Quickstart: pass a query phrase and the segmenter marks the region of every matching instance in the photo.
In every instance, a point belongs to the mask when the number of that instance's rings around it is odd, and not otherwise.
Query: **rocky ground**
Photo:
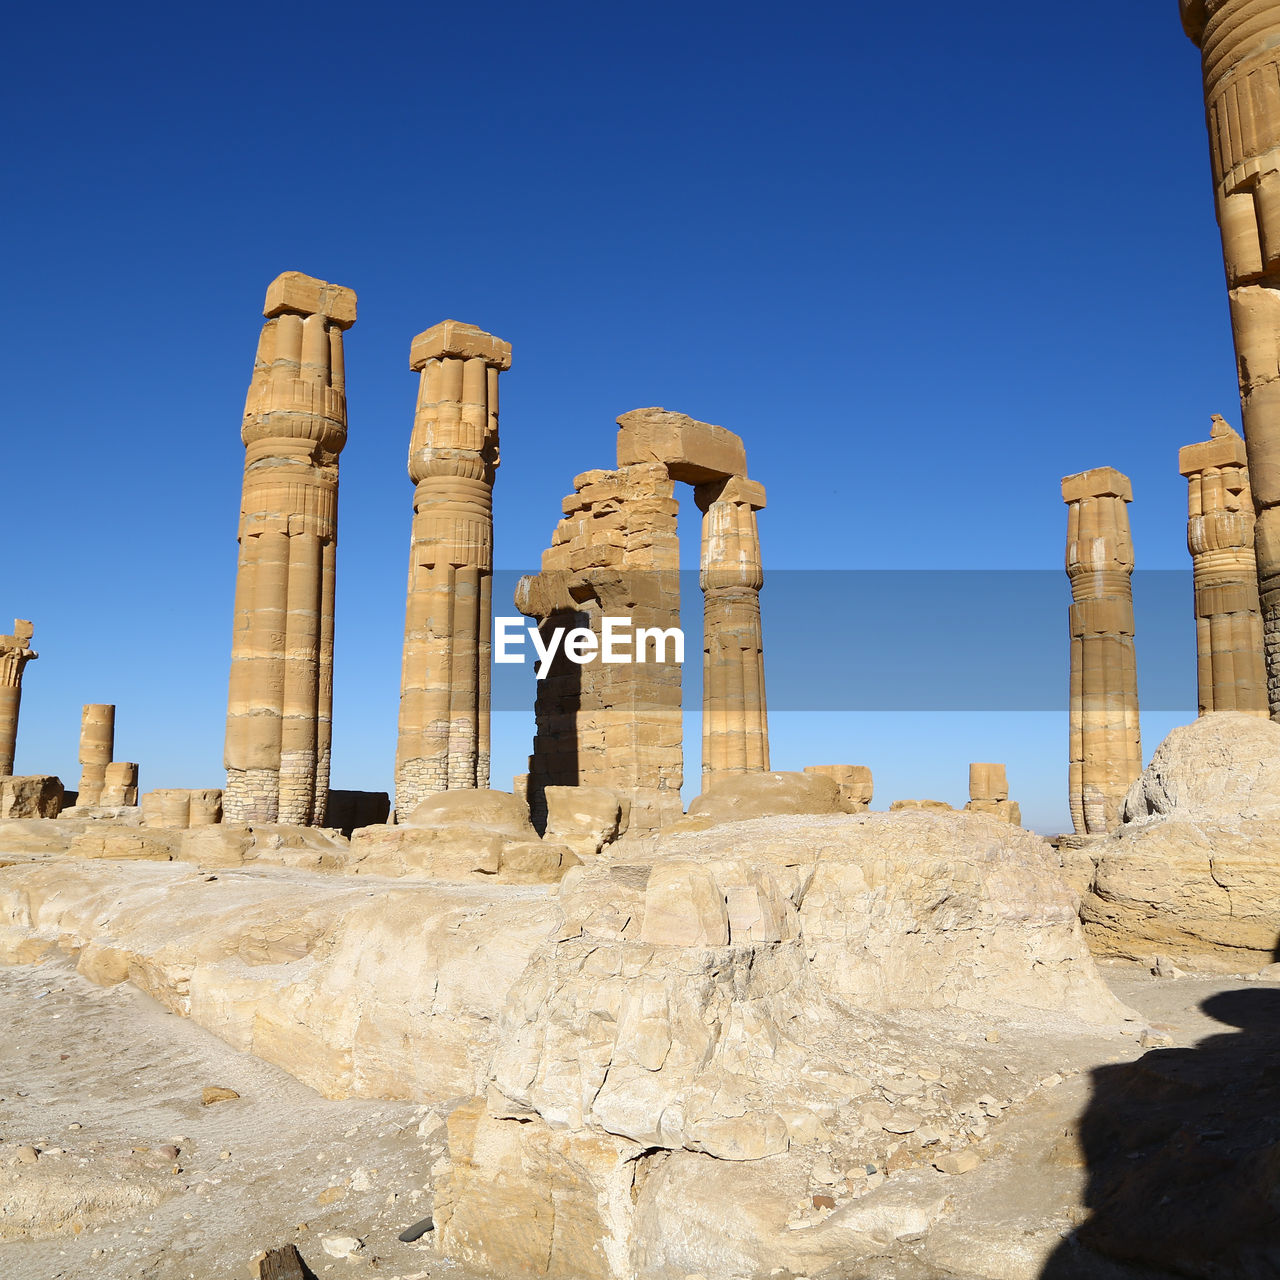
[[[429,1230],[414,1244],[396,1237],[433,1212],[433,1171],[444,1152],[443,1110],[404,1103],[325,1100],[278,1068],[236,1050],[129,986],[95,987],[61,959],[0,969],[0,1014],[7,1031],[0,1057],[0,1273],[3,1280],[208,1280],[255,1275],[259,1251],[293,1241],[316,1276],[378,1275],[407,1280],[466,1275],[441,1256]],[[1208,1248],[1219,1248],[1214,1232],[1242,1235],[1242,1214],[1265,1231],[1267,1220],[1248,1205],[1251,1168],[1270,1159],[1272,1034],[1280,992],[1273,984],[1217,975],[1156,978],[1140,965],[1104,965],[1111,988],[1151,1024],[1120,1040],[1020,1035],[1003,1022],[990,1040],[976,1019],[967,1072],[989,1081],[976,1127],[978,1164],[939,1181],[937,1169],[899,1168],[894,1160],[850,1174],[836,1152],[817,1168],[836,1207],[857,1202],[885,1237],[882,1257],[820,1274],[886,1280],[1215,1274],[1169,1257],[1169,1271],[1130,1272],[1071,1243],[1076,1233],[1121,1254],[1125,1232],[1164,1238],[1175,1256],[1188,1229]],[[902,1068],[900,1097],[883,1099],[886,1125],[944,1085],[957,1044],[940,1044],[923,1021],[902,1027],[892,1054]],[[1228,1275],[1276,1275],[1264,1245]],[[791,1229],[819,1232],[826,1214],[796,1202]],[[1016,1099],[1001,1077],[1039,1075],[1041,1086]],[[1244,1170],[1242,1187],[1216,1186],[1224,1168]],[[232,1090],[240,1096],[204,1104],[208,1086]],[[1232,1097],[1231,1075],[1251,1086]]]

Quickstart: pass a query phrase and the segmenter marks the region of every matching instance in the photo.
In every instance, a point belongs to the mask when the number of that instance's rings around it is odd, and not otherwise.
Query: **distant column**
[[[1138,709],[1131,576],[1135,564],[1126,506],[1133,498],[1129,479],[1113,468],[1100,468],[1064,478],[1061,491],[1069,510],[1066,564],[1074,599],[1070,609],[1070,807],[1076,834],[1102,834],[1117,824],[1125,792],[1142,771]]]
[[[225,755],[228,776],[224,803],[228,821],[323,825],[328,790],[331,734],[334,592],[339,455],[348,435],[342,334],[357,318],[354,291],[291,271],[278,277],[268,289],[262,330],[242,430],[246,452]]]
[[[113,761],[115,706],[111,704],[87,704],[83,706],[79,748],[79,760],[81,771],[77,804],[91,806],[100,804],[105,782],[106,768]]]
[[[700,581],[704,595],[703,717],[702,790],[722,778],[770,769],[760,604],[763,577],[756,513],[765,507],[764,487],[741,476],[696,486],[695,499],[703,513]]]
[[[33,634],[33,625],[29,620],[15,620],[13,635],[0,635],[0,776],[9,776],[13,774],[23,672],[27,662],[37,659],[38,654],[29,647]]]
[[[1193,558],[1199,712],[1236,711],[1263,716],[1269,715],[1261,615],[1254,544],[1255,520],[1244,441],[1219,415],[1213,415],[1210,440],[1181,448],[1179,458],[1180,473],[1188,479],[1188,546]]]
[[[969,765],[969,800],[965,806],[967,811],[984,813],[1016,825],[1021,825],[1020,805],[1009,799],[1006,769],[1004,763],[976,762]]]
[[[492,605],[492,488],[499,460],[498,375],[510,366],[511,345],[469,324],[447,320],[416,336],[411,347],[410,367],[421,374],[408,471],[415,484],[411,559],[408,582],[396,777],[396,810],[405,815],[431,794],[450,789],[488,787]]]
[[[1204,91],[1216,209],[1223,247],[1242,406],[1242,421],[1256,521],[1254,533],[1271,719],[1280,719],[1280,88],[1280,9],[1270,0],[1179,0],[1184,28],[1201,50]]]

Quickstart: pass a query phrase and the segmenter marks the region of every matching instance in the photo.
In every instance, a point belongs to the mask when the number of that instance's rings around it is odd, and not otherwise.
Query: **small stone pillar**
[[[1224,257],[1242,409],[1242,422],[1256,522],[1254,532],[1271,719],[1280,719],[1280,145],[1280,91],[1280,8],[1263,0],[1179,0],[1184,29],[1202,53],[1203,84],[1214,195]]]
[[[832,778],[839,784],[842,806],[845,812],[855,813],[866,812],[873,797],[873,781],[871,769],[867,766],[853,765],[827,765],[823,766],[806,766],[803,772]]]
[[[1005,765],[1001,763],[979,762],[969,765],[969,800],[965,807],[968,811],[984,813],[1015,825],[1021,825],[1020,805],[1009,800]]]
[[[114,743],[115,706],[110,704],[87,704],[83,706],[78,758],[82,771],[79,786],[77,804],[81,806],[96,806],[100,804],[105,778],[106,766],[112,762]]]
[[[262,329],[241,434],[246,447],[225,755],[228,773],[225,801],[228,821],[323,825],[328,790],[331,738],[334,600],[339,456],[347,437],[343,334],[356,320],[355,292],[296,272],[286,272],[267,291]]]
[[[1138,708],[1131,578],[1134,561],[1126,504],[1133,498],[1129,479],[1113,468],[1098,468],[1063,479],[1062,495],[1069,508],[1066,565],[1074,598],[1070,608],[1070,728],[1069,801],[1076,835],[1100,835],[1117,825],[1125,793],[1142,769]]]
[[[1234,711],[1263,716],[1269,715],[1262,624],[1254,544],[1255,519],[1243,439],[1218,414],[1213,416],[1210,440],[1180,449],[1179,470],[1188,480],[1188,546],[1193,558],[1199,712]]]
[[[138,800],[139,765],[133,762],[113,762],[106,765],[102,790],[98,803],[103,806],[119,807],[124,806],[137,806]]]
[[[38,654],[29,647],[33,634],[33,623],[19,619],[14,621],[14,632],[10,635],[0,635],[0,776],[13,776],[23,671],[27,662],[37,659]]]
[[[411,345],[410,366],[421,375],[409,456],[409,474],[415,485],[411,559],[408,584],[396,774],[396,810],[405,815],[433,793],[460,788],[489,787],[492,596],[492,488],[499,459],[498,418],[498,375],[510,366],[511,345],[469,324],[447,320],[418,335]]]
[[[770,769],[760,604],[763,576],[756,513],[765,507],[765,488],[743,476],[696,485],[694,498],[703,513],[700,581],[704,596],[704,618],[702,791],[722,778]]]

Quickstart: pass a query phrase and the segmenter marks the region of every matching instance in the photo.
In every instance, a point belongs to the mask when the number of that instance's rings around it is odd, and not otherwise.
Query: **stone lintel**
[[[715,502],[726,502],[750,505],[753,510],[763,510],[766,505],[766,494],[764,486],[743,476],[735,476],[725,481],[714,481],[695,486],[695,502],[704,513],[708,506]]]
[[[655,462],[666,465],[673,479],[696,485],[745,475],[747,470],[745,447],[741,438],[724,427],[695,420],[686,415],[654,407],[633,410],[618,416],[617,458],[619,466]]]
[[[1212,468],[1248,465],[1244,440],[1233,432],[1230,436],[1222,435],[1210,440],[1185,446],[1179,450],[1179,471],[1184,476],[1190,476]]]
[[[351,289],[311,277],[303,273],[290,271],[280,274],[268,287],[263,314],[269,319],[290,311],[304,315],[318,314],[323,315],[344,331],[356,321],[356,293]]]
[[[1069,504],[1093,497],[1115,497],[1127,502],[1132,501],[1132,488],[1130,479],[1115,468],[1103,467],[1079,473],[1063,478],[1061,485],[1063,501]]]
[[[484,331],[476,326],[453,320],[445,320],[415,336],[411,342],[410,367],[415,371],[421,371],[430,359],[455,358],[464,359],[483,358],[489,366],[502,370],[509,369],[511,361],[511,344]]]

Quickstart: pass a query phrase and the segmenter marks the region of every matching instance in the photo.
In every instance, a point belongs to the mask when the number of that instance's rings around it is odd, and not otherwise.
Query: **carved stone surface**
[[[1073,602],[1070,608],[1070,730],[1069,803],[1076,834],[1101,835],[1118,823],[1125,794],[1142,769],[1138,710],[1131,578],[1134,562],[1126,505],[1133,498],[1129,479],[1113,468],[1100,468],[1064,478],[1061,491],[1068,508],[1066,567],[1071,583]]]
[[[460,788],[489,788],[493,539],[492,488],[499,460],[498,374],[510,367],[511,345],[471,325],[449,320],[419,334],[411,343],[411,367],[421,375],[409,456],[409,474],[415,485],[412,545],[408,584],[396,771],[396,809],[407,814],[433,793]]]
[[[29,621],[19,619],[14,622],[13,635],[0,635],[0,776],[12,775],[14,763],[23,671],[28,662],[37,658],[38,654],[30,648],[30,642],[33,636],[33,624]]]
[[[1255,522],[1244,441],[1219,415],[1213,415],[1210,440],[1180,449],[1179,470],[1188,480],[1188,546],[1193,559],[1199,713],[1216,711],[1237,711],[1266,716],[1268,708],[1262,622],[1254,543]]]
[[[270,285],[241,435],[246,447],[225,756],[228,773],[225,802],[229,821],[323,824],[328,788],[331,738],[334,584],[339,455],[348,435],[342,333],[356,320],[354,291],[290,271]]]
[[[1217,217],[1222,239],[1237,360],[1249,476],[1257,519],[1254,532],[1271,717],[1280,716],[1280,91],[1280,12],[1270,0],[1181,0],[1183,27],[1201,49],[1207,121]]]

